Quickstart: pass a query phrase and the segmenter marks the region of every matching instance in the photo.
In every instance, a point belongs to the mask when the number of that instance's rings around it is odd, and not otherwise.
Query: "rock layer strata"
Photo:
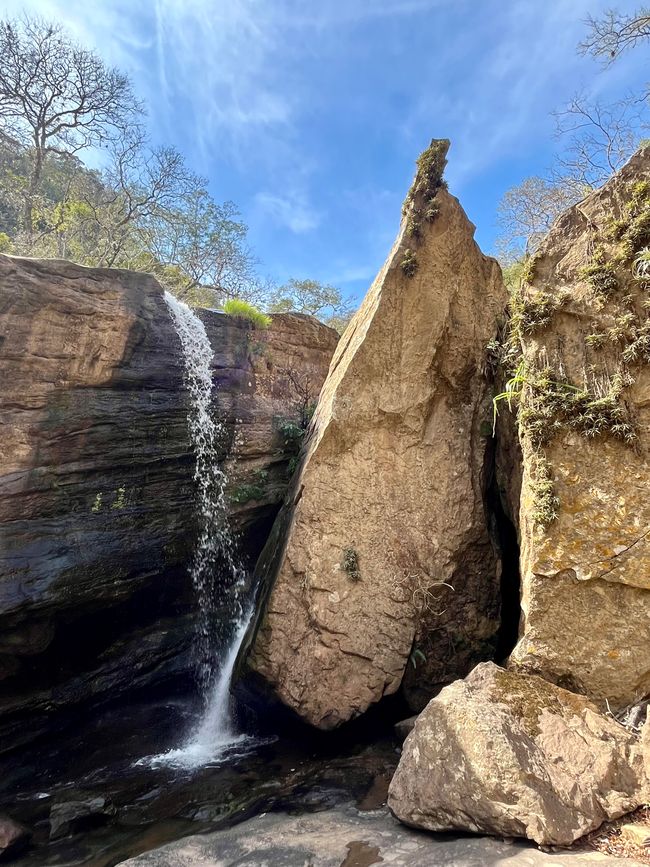
[[[82,268],[67,262],[31,260],[0,256],[0,422],[2,433],[0,456],[0,740],[3,750],[52,728],[59,713],[86,701],[112,699],[129,690],[187,676],[191,668],[194,599],[186,571],[193,539],[193,461],[186,426],[187,403],[180,346],[158,283],[148,275],[125,271]],[[289,458],[280,430],[283,421],[300,421],[300,400],[288,373],[309,379],[314,399],[324,378],[337,338],[334,332],[305,316],[276,315],[268,332],[254,332],[247,323],[204,310],[201,314],[213,347],[217,410],[226,422],[225,450],[238,457],[230,491],[233,519],[252,555],[261,547],[287,487]]]

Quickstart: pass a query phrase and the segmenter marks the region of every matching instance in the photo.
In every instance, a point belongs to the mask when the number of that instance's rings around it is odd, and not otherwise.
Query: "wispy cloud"
[[[263,191],[256,194],[255,201],[257,208],[274,222],[277,226],[284,227],[296,234],[304,234],[317,228],[321,221],[321,214],[310,205],[305,195],[297,193],[286,195],[281,195]]]
[[[376,270],[396,228],[400,202],[412,175],[414,158],[432,136],[448,136],[453,140],[448,174],[452,189],[473,201],[472,217],[479,227],[491,224],[499,194],[527,174],[543,172],[552,153],[553,120],[548,116],[584,84],[604,98],[610,98],[609,88],[622,90],[640,61],[630,53],[604,75],[593,61],[575,54],[587,14],[605,10],[612,0],[455,0],[151,0],[139,4],[126,0],[5,0],[4,7],[11,15],[27,8],[61,20],[83,41],[94,45],[106,60],[129,71],[150,109],[151,130],[156,139],[178,145],[198,172],[209,176],[216,196],[236,199],[251,227],[252,239],[267,267],[279,272],[331,274],[353,282]],[[632,10],[636,0],[618,0],[617,7]]]

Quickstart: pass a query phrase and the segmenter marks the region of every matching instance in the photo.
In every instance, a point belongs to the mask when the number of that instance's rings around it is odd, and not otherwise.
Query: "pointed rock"
[[[311,724],[327,730],[360,714],[385,695],[396,692],[403,680],[412,706],[420,710],[437,687],[466,673],[478,661],[492,656],[499,617],[499,569],[486,524],[484,504],[486,450],[490,447],[491,392],[484,373],[485,348],[507,299],[497,262],[483,255],[473,239],[474,228],[442,180],[448,142],[435,142],[418,160],[418,174],[405,203],[403,220],[395,245],[336,350],[321,396],[294,496],[276,530],[276,549],[263,558],[266,582],[273,585],[249,663],[270,684],[282,701]]]

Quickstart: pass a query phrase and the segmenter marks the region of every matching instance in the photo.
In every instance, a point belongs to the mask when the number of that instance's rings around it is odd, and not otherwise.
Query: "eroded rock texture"
[[[637,807],[645,798],[645,781],[639,737],[602,713],[587,699],[564,690],[537,677],[507,672],[492,663],[483,663],[466,678],[447,687],[426,706],[406,740],[400,762],[390,786],[388,805],[397,817],[411,826],[437,831],[458,830],[515,837],[525,837],[544,845],[567,845],[612,818],[616,818]]]
[[[499,615],[498,564],[487,530],[484,506],[484,462],[490,431],[490,391],[483,372],[484,351],[506,299],[497,263],[481,254],[473,238],[474,230],[456,199],[427,172],[431,151],[425,152],[394,248],[337,348],[317,409],[308,449],[292,499],[278,529],[275,553],[267,551],[263,563],[273,560],[265,578],[275,581],[249,662],[286,705],[314,725],[328,730],[355,716],[400,687],[408,666],[405,689],[414,705],[421,708],[436,687],[467,672],[476,661],[492,656]]]
[[[125,691],[187,676],[191,668],[194,598],[186,571],[194,534],[193,457],[188,439],[181,350],[159,285],[149,276],[126,271],[87,269],[64,262],[31,260],[0,256],[0,683],[0,747],[6,749],[52,727],[62,712],[89,700],[115,699]],[[224,449],[240,455],[230,492],[234,519],[252,556],[260,548],[286,488],[290,458],[278,429],[283,418],[298,422],[302,397],[288,377],[288,370],[308,381],[315,399],[337,340],[335,333],[304,316],[279,315],[262,335],[246,324],[206,310],[201,313],[214,350],[215,397],[228,431]]]
[[[512,657],[513,665],[584,693],[616,710],[650,693],[650,465],[650,283],[639,264],[639,254],[650,242],[650,148],[640,151],[610,182],[565,213],[556,223],[531,264],[528,281],[514,307],[522,353],[524,386],[517,420],[525,465],[520,507],[521,562],[524,633]]]

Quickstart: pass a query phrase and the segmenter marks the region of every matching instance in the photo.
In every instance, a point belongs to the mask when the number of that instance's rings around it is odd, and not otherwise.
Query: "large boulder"
[[[262,586],[272,588],[248,663],[270,685],[282,702],[314,726],[328,730],[358,715],[403,683],[414,708],[420,709],[439,686],[466,673],[477,661],[493,656],[499,620],[499,563],[489,536],[484,505],[486,452],[490,441],[490,388],[484,373],[484,352],[506,300],[498,264],[481,253],[473,238],[474,228],[440,178],[448,142],[436,142],[422,155],[395,245],[336,350],[319,402],[307,451],[291,498],[260,563]]]
[[[67,262],[0,257],[0,421],[2,425],[0,467],[0,751],[47,731],[82,702],[117,698],[127,690],[186,679],[191,669],[195,600],[187,570],[195,535],[193,457],[187,429],[187,397],[181,348],[160,286],[151,276],[126,271],[84,268]],[[333,331],[305,316],[277,315],[266,333],[252,330],[249,323],[206,310],[201,314],[214,350],[215,407],[225,424],[224,452],[239,455],[229,491],[233,521],[252,557],[260,550],[287,488],[291,458],[282,439],[281,424],[300,423],[304,377],[315,400],[338,338]]]
[[[645,147],[600,190],[588,196],[559,219],[527,267],[523,285],[513,298],[509,355],[511,370],[517,367],[521,394],[517,429],[523,455],[523,482],[519,507],[523,622],[523,631],[511,664],[587,695],[616,711],[650,693],[650,418],[650,267],[642,256],[650,243],[650,148]]]
[[[564,690],[537,677],[508,672],[491,663],[483,663],[466,678],[447,687],[427,705],[405,743],[398,768],[390,786],[388,804],[398,818],[411,826],[436,831],[457,830],[527,838],[546,845],[567,845],[610,819],[617,818],[644,802],[647,793],[639,737],[602,713],[587,699]]]

